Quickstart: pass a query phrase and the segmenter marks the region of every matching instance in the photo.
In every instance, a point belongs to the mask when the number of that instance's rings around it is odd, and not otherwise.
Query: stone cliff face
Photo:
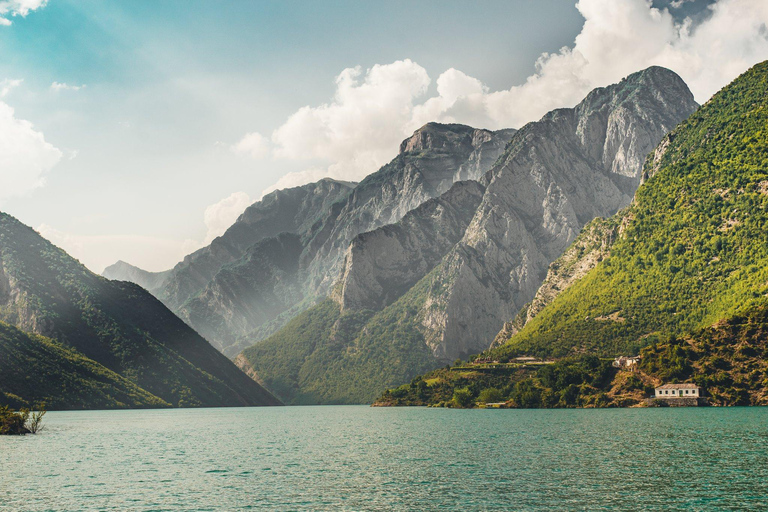
[[[309,272],[309,287],[324,295],[337,280],[342,269],[344,255],[351,240],[359,234],[398,221],[407,213],[426,201],[447,191],[458,178],[478,179],[488,170],[502,152],[514,130],[501,130],[497,132],[475,129],[464,125],[429,123],[402,142],[399,155],[391,162],[361,182],[338,210],[331,213],[312,237],[302,262]]]
[[[607,219],[597,218],[584,227],[576,239],[562,255],[550,265],[545,279],[532,301],[524,305],[513,320],[506,322],[494,340],[491,348],[502,345],[521,329],[533,318],[559,295],[584,276],[601,261],[610,255],[610,249],[617,236],[621,233],[622,224],[615,222],[615,217]]]
[[[641,180],[644,160],[665,135],[697,108],[692,95],[680,77],[667,69],[653,67],[629,76],[618,84],[593,91],[575,108],[552,111],[537,122],[528,124],[516,134],[499,163],[483,179],[486,189],[483,200],[462,239],[446,256],[442,263],[441,279],[448,284],[444,290],[429,295],[430,311],[423,322],[431,332],[429,337],[434,354],[443,361],[486,349],[504,323],[533,298],[545,277],[549,264],[562,254],[586,223],[596,217],[608,217],[629,204]]]
[[[353,239],[347,251],[340,298],[342,311],[349,309],[368,309],[379,310],[390,304],[428,273],[451,247],[460,240],[483,196],[484,187],[476,181],[464,181],[455,184],[450,190],[438,198],[431,199],[407,214],[399,223],[382,227],[359,235]]]
[[[436,358],[443,362],[487,349],[504,324],[535,296],[546,276],[549,264],[561,255],[585,225],[595,217],[608,217],[629,204],[641,180],[644,158],[667,133],[697,108],[690,91],[676,74],[663,68],[653,67],[628,77],[618,84],[594,90],[576,108],[554,110],[538,121],[524,126],[512,139],[498,163],[480,180],[486,191],[459,241],[447,250],[430,276],[431,285],[419,315],[419,329]],[[381,254],[400,251],[399,243],[394,240],[388,248],[380,236],[371,238],[369,248],[359,243],[350,249],[342,283],[342,303],[344,307],[369,307],[396,299],[378,283],[390,279],[397,284],[396,276],[363,280],[358,276],[380,265]],[[414,228],[414,234],[400,233],[397,240],[411,237],[415,242],[408,250],[417,255],[433,242]],[[354,273],[350,267],[351,263],[367,271]]]
[[[209,245],[188,256],[172,270],[165,284],[157,293],[158,297],[174,311],[179,311],[184,303],[205,288],[224,265],[234,262],[243,257],[247,249],[262,240],[283,233],[304,233],[336,202],[346,197],[356,184],[326,179],[307,185],[273,192],[248,208],[228,230]]]
[[[245,334],[283,313],[304,298],[299,280],[299,258],[303,247],[299,235],[288,233],[282,233],[277,236],[263,240],[251,247],[235,264],[226,266],[219,271],[211,282],[196,296],[187,301],[180,309],[181,317],[204,337],[214,339],[218,348],[231,358],[241,350],[236,347],[237,336],[229,333]]]

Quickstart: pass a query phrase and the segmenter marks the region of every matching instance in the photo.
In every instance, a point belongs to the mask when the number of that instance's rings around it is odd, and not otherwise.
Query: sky
[[[594,87],[605,86],[649,65],[662,65],[680,73],[700,103],[758,61],[768,59],[768,2],[761,0],[613,0],[357,1],[208,1],[0,0],[0,209],[26,223],[97,272],[119,259],[152,271],[165,270],[224,231],[247,206],[271,190],[304,184],[327,176],[356,182],[394,157],[401,140],[428,121],[458,122],[491,129],[522,126],[554,108],[573,106]]]

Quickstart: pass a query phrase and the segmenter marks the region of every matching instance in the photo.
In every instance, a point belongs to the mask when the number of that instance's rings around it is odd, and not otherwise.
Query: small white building
[[[682,384],[666,384],[655,388],[655,398],[696,398],[700,397],[700,387],[695,384],[689,383],[684,383]]]
[[[641,360],[640,356],[629,357],[625,356],[620,356],[615,359],[612,364],[614,368],[627,369],[631,370],[635,369]]]

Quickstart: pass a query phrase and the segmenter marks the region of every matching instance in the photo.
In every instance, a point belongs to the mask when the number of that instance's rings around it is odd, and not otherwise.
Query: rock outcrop
[[[398,298],[423,277],[439,262],[447,251],[460,240],[483,196],[484,187],[476,181],[464,181],[455,184],[450,190],[438,198],[431,199],[409,213],[397,224],[385,226],[359,235],[352,240],[347,251],[340,298],[342,311],[350,309],[382,309]]]

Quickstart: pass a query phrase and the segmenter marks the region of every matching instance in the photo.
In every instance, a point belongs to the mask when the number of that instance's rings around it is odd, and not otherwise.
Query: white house
[[[682,384],[666,384],[659,387],[655,388],[655,398],[683,398],[690,397],[697,398],[701,396],[700,391],[700,387],[695,384],[689,383],[684,383]]]
[[[615,359],[612,364],[614,368],[627,369],[634,370],[642,358],[639,356],[630,357],[624,356],[620,356]]]

